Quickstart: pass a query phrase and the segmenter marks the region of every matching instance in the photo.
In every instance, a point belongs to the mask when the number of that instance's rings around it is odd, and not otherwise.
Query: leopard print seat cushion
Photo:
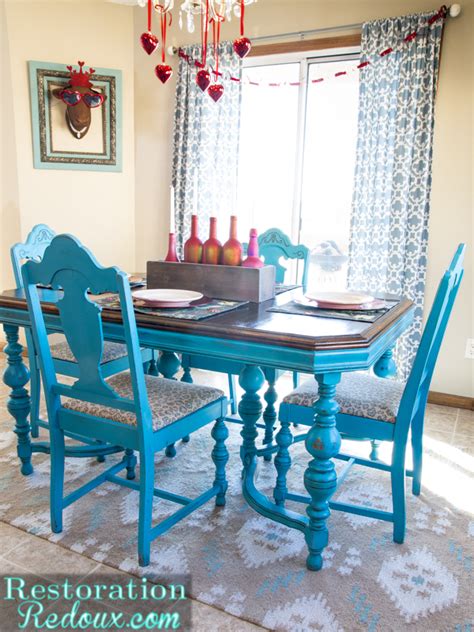
[[[224,393],[220,389],[181,382],[149,375],[145,375],[145,379],[152,416],[153,430],[157,430],[182,418],[223,397]],[[130,425],[136,425],[136,417],[130,412],[79,400],[63,398],[63,407],[68,409]],[[122,397],[134,400],[130,371],[125,371],[109,378],[105,381]]]
[[[380,378],[365,373],[353,372],[343,374],[341,381],[336,390],[336,399],[340,407],[340,413],[365,418],[379,420],[391,423],[395,423],[400,401],[406,384],[397,380]],[[283,399],[283,403],[301,406],[311,407],[317,397],[317,383],[314,378],[306,381]]]
[[[114,360],[127,356],[128,354],[127,348],[125,344],[104,341],[104,344],[101,364],[105,364]],[[77,362],[66,340],[50,345],[51,354],[54,359],[70,362]]]

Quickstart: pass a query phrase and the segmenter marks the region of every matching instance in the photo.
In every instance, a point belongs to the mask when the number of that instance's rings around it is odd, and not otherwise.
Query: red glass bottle
[[[222,262],[225,265],[240,266],[242,262],[242,246],[237,237],[237,216],[231,216],[230,233],[229,240],[223,245]]]
[[[259,257],[259,253],[258,240],[257,230],[254,228],[250,230],[250,237],[247,252],[247,258],[243,262],[241,266],[251,268],[258,268],[263,267],[264,263]]]
[[[175,233],[169,233],[168,253],[167,254],[165,260],[167,262],[179,262],[179,259],[177,255],[176,248],[176,240]]]
[[[202,242],[198,236],[198,215],[192,215],[191,222],[191,235],[189,239],[185,242],[184,247],[184,261],[190,263],[201,263],[202,259]]]
[[[210,217],[210,229],[209,238],[204,242],[202,262],[205,264],[212,264],[216,265],[220,263],[222,252],[222,246],[220,242],[217,238],[217,219],[214,217]]]

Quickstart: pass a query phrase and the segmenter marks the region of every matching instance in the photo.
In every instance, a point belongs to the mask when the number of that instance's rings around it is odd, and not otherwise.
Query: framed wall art
[[[118,171],[122,171],[122,147],[121,100],[122,88],[121,71],[103,68],[90,68],[81,62],[73,66],[44,62],[29,61],[30,96],[31,102],[34,167],[40,169],[64,169]]]

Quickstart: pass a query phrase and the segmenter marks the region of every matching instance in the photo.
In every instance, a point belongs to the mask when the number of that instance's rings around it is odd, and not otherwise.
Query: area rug
[[[324,569],[316,573],[305,570],[306,545],[301,534],[263,518],[247,506],[240,493],[239,426],[230,424],[227,506],[215,509],[212,501],[153,543],[151,567],[142,570],[137,564],[136,541],[138,493],[107,483],[65,510],[65,529],[55,536],[50,532],[48,495],[49,457],[34,454],[34,475],[27,477],[20,476],[11,424],[3,406],[0,429],[0,519],[90,558],[136,575],[157,576],[191,574],[193,598],[273,630],[334,632],[344,630],[385,631],[390,630],[471,631],[473,591],[472,550],[474,523],[470,514],[425,488],[420,498],[414,498],[408,488],[407,534],[404,545],[393,544],[391,524],[334,511],[329,521],[330,543],[324,553]],[[189,496],[197,495],[213,481],[213,466],[209,456],[213,445],[209,427],[193,435],[190,443],[178,445],[178,454],[173,460],[159,454],[156,460],[156,478],[158,486]],[[364,503],[386,510],[390,509],[390,483],[386,474],[354,468],[337,495],[339,501]],[[468,470],[473,458],[433,453],[428,456],[428,469],[438,474],[458,498],[472,494]],[[72,490],[105,467],[94,460],[67,459],[67,489]],[[293,448],[294,463],[289,480],[293,489],[304,493],[301,482],[308,458],[301,443]],[[270,495],[274,480],[274,466],[270,463],[260,464],[258,487]],[[154,519],[162,519],[175,508],[169,502],[155,501]]]

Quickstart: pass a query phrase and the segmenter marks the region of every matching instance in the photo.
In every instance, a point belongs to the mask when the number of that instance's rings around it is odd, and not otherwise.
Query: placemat
[[[338,310],[320,309],[311,307],[307,307],[291,301],[283,305],[270,308],[266,311],[309,316],[347,320],[362,322],[373,323],[379,318],[393,307],[399,301],[386,301],[387,307],[382,309],[362,311],[348,310]]]
[[[231,301],[216,299],[210,299],[204,298],[196,302],[192,307],[172,309],[170,308],[149,308],[139,304],[139,301],[134,301],[134,308],[136,312],[140,313],[157,315],[171,318],[191,320],[201,320],[236,309],[248,303],[248,301],[243,302]],[[107,294],[109,295],[96,296],[92,299],[106,309],[120,310],[120,303],[118,295],[114,294]]]
[[[275,283],[275,295],[278,295],[288,291],[296,289],[302,286],[296,284],[288,285]]]

